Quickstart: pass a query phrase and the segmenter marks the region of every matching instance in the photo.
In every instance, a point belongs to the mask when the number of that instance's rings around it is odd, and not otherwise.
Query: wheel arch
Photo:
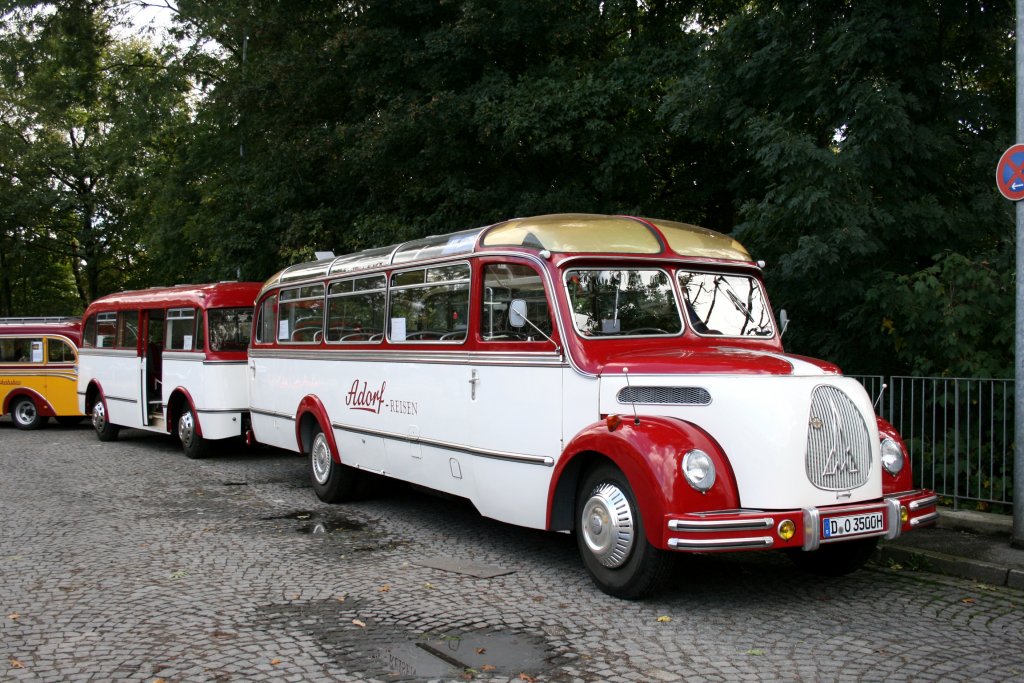
[[[105,394],[99,381],[93,378],[89,383],[86,389],[85,396],[85,406],[84,414],[90,415],[97,400],[102,400],[105,402],[104,398]]]
[[[728,459],[717,442],[703,430],[691,423],[672,418],[641,416],[639,425],[629,418],[611,430],[604,421],[590,425],[570,441],[557,464],[549,490],[548,509],[548,528],[552,530],[572,530],[575,523],[576,496],[579,483],[589,469],[608,461],[621,471],[629,483],[641,513],[649,542],[656,547],[664,547],[663,518],[669,513],[677,513],[740,508],[739,494],[734,474]],[[693,448],[699,448],[709,454],[716,463],[717,477],[714,486],[705,494],[698,493],[685,482],[680,469],[681,455]]]
[[[28,387],[18,387],[13,390],[5,397],[0,414],[7,414],[16,400],[23,397],[28,398],[34,402],[38,413],[42,417],[55,417],[56,413],[52,406],[44,396],[35,390]]]
[[[331,450],[332,458],[336,463],[341,464],[340,452],[335,441],[333,429],[326,410],[321,400],[313,395],[306,395],[300,403],[296,412],[295,426],[296,434],[296,441],[300,453],[308,453],[312,446],[314,431],[317,426],[324,433]]]
[[[184,411],[184,407],[188,406],[192,411],[195,422],[195,431],[198,436],[203,437],[201,421],[198,412],[195,407],[195,403],[189,391],[186,388],[178,386],[172,391],[169,397],[167,407],[167,418],[165,426],[169,433],[174,433],[178,421],[181,415]]]

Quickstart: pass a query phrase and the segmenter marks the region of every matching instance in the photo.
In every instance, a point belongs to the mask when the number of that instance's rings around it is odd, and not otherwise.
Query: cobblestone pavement
[[[223,449],[204,461],[188,461],[168,438],[127,430],[116,443],[99,443],[87,425],[23,433],[0,421],[0,679],[16,681],[400,681],[451,680],[592,682],[597,681],[998,681],[1024,679],[1024,593],[905,569],[872,567],[840,580],[809,578],[772,553],[684,559],[671,586],[654,599],[636,604],[608,598],[591,586],[569,536],[521,529],[481,518],[469,505],[396,486],[367,501],[335,507],[319,503],[308,486],[302,458],[272,450]]]

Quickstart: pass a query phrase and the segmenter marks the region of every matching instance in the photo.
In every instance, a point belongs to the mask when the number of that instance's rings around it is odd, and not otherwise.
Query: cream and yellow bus
[[[9,414],[16,428],[28,430],[37,429],[45,425],[50,416],[62,423],[69,424],[80,421],[83,416],[79,410],[76,397],[78,350],[80,339],[80,322],[78,318],[56,317],[36,318],[0,318],[0,399],[3,414]]]

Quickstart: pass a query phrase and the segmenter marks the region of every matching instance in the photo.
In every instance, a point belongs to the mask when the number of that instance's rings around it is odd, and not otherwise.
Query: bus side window
[[[73,349],[68,343],[63,340],[51,337],[47,339],[47,359],[48,363],[70,363],[75,361],[75,354]]]
[[[113,348],[114,346],[117,322],[117,316],[116,312],[106,312],[97,314],[96,335],[96,341],[95,346],[98,348]]]
[[[260,306],[256,332],[256,343],[268,344],[273,342],[275,338],[275,320],[276,294],[265,299]]]
[[[96,346],[96,314],[88,317],[84,324],[82,338],[82,345],[85,347],[92,347]]]
[[[0,340],[0,362],[9,363],[23,363],[42,362],[42,339],[26,338],[9,338]]]
[[[166,350],[191,351],[196,349],[195,325],[196,311],[191,308],[182,308],[178,309],[171,309],[167,312],[165,346]]]
[[[118,318],[116,348],[136,349],[138,345],[138,311],[122,311]]]
[[[321,341],[323,325],[324,286],[319,285],[308,285],[280,291],[279,318],[277,340],[283,342],[316,343]]]
[[[532,267],[526,265],[499,263],[484,266],[483,293],[481,300],[481,336],[484,341],[545,341],[533,326],[550,336],[552,325],[542,279]],[[512,301],[517,299],[525,301],[527,305],[526,317],[533,325],[516,327],[509,321],[509,308]]]

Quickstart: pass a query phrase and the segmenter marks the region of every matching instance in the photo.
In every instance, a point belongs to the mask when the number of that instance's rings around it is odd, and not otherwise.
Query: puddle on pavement
[[[523,673],[533,677],[550,672],[557,667],[556,657],[543,637],[504,630],[451,631],[416,634],[397,626],[367,619],[364,628],[353,628],[352,620],[360,614],[359,601],[350,599],[340,611],[336,603],[293,605],[265,608],[263,617],[274,627],[290,630],[296,629],[310,633],[347,670],[360,672],[378,680],[413,683],[436,679],[457,679],[472,680],[477,674],[486,679],[492,676],[516,677]]]
[[[366,523],[348,518],[334,513],[325,514],[309,511],[294,511],[286,514],[263,517],[260,521],[293,521],[298,522],[294,529],[297,533],[311,535],[325,535],[343,532],[361,531],[367,528]]]

